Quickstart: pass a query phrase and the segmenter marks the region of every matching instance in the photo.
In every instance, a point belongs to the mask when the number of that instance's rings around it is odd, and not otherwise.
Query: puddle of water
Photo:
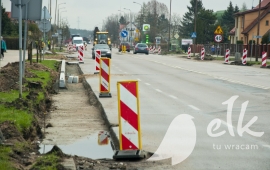
[[[65,154],[81,156],[93,159],[109,158],[110,159],[112,158],[114,153],[110,143],[111,141],[109,137],[105,134],[107,132],[102,133],[103,131],[100,132],[81,139],[72,144],[68,145],[57,145]],[[40,144],[40,146],[39,153],[44,154],[50,151],[53,147],[53,145],[48,145]]]

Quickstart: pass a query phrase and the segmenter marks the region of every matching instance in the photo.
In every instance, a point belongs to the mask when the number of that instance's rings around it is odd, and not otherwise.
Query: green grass
[[[14,108],[8,108],[2,105],[0,105],[0,123],[1,123],[5,121],[13,121],[17,129],[21,132],[25,129],[27,129],[31,127],[31,124],[33,120],[33,115],[28,113],[26,112],[28,111],[21,110],[17,110]]]
[[[31,72],[32,72],[38,76],[37,78],[25,78],[29,81],[37,82],[41,82],[42,84],[43,89],[45,87],[46,87],[51,79],[50,74],[50,72],[40,71],[35,70],[31,70]]]
[[[57,170],[57,166],[58,168],[61,160],[60,157],[59,158],[56,154],[52,153],[53,154],[49,154],[38,158],[36,163],[35,164],[31,169],[48,170]]]
[[[0,101],[3,102],[11,102],[15,100],[19,97],[19,91],[17,90],[11,90],[13,91],[5,92],[0,92],[0,97],[1,95]],[[30,93],[28,92],[23,92],[22,95],[23,99],[24,98]]]
[[[7,170],[11,170],[15,169],[11,167],[11,163],[9,161],[9,155],[12,151],[10,147],[5,147],[0,145],[0,169]]]
[[[46,98],[45,97],[45,96],[43,92],[39,92],[38,95],[37,102],[35,103],[40,103],[40,101],[41,101]]]
[[[57,65],[59,62],[60,61],[50,60],[45,60],[41,62],[43,63],[42,64],[55,71],[57,71]]]

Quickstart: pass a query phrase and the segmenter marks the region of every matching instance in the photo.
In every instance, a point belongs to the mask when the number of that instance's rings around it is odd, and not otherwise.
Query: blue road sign
[[[126,30],[122,30],[124,31],[121,31],[121,37],[127,37],[128,33]]]
[[[196,32],[194,32],[191,34],[191,38],[196,38]]]

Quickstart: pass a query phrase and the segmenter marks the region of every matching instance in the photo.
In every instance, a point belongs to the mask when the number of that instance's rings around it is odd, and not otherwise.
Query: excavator
[[[105,32],[98,31],[100,30],[96,27],[94,33],[94,44],[92,45],[99,44],[108,44],[108,45],[111,49],[111,41],[109,37],[109,32],[105,31]]]

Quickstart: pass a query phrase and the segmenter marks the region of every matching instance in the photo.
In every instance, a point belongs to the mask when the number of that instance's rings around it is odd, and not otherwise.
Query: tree
[[[6,12],[6,10],[1,4],[2,12],[2,25],[1,23],[2,27],[1,29],[2,31],[2,35],[5,36],[17,36],[19,35],[18,28],[18,24],[16,23],[12,23]]]
[[[187,6],[188,12],[185,13],[182,19],[180,27],[180,33],[183,38],[190,38],[192,32],[194,32],[194,28],[195,24],[194,25],[194,20],[196,5],[196,0],[190,0],[190,2],[191,6]],[[197,1],[197,16],[199,16],[199,10],[200,12],[203,8],[202,1]],[[199,29],[198,26],[197,29]]]
[[[121,16],[119,20],[119,23],[125,25],[127,24],[126,18],[123,17],[125,16]]]
[[[242,4],[241,12],[242,11],[243,12],[248,10],[245,2]]]
[[[240,11],[238,6],[236,5],[234,9],[234,13],[238,13]]]
[[[227,9],[222,16],[222,21],[221,19],[222,26],[225,30],[229,31],[235,27],[235,20],[234,15],[235,9],[232,5],[232,4],[231,0],[230,3],[228,7],[227,8]]]

